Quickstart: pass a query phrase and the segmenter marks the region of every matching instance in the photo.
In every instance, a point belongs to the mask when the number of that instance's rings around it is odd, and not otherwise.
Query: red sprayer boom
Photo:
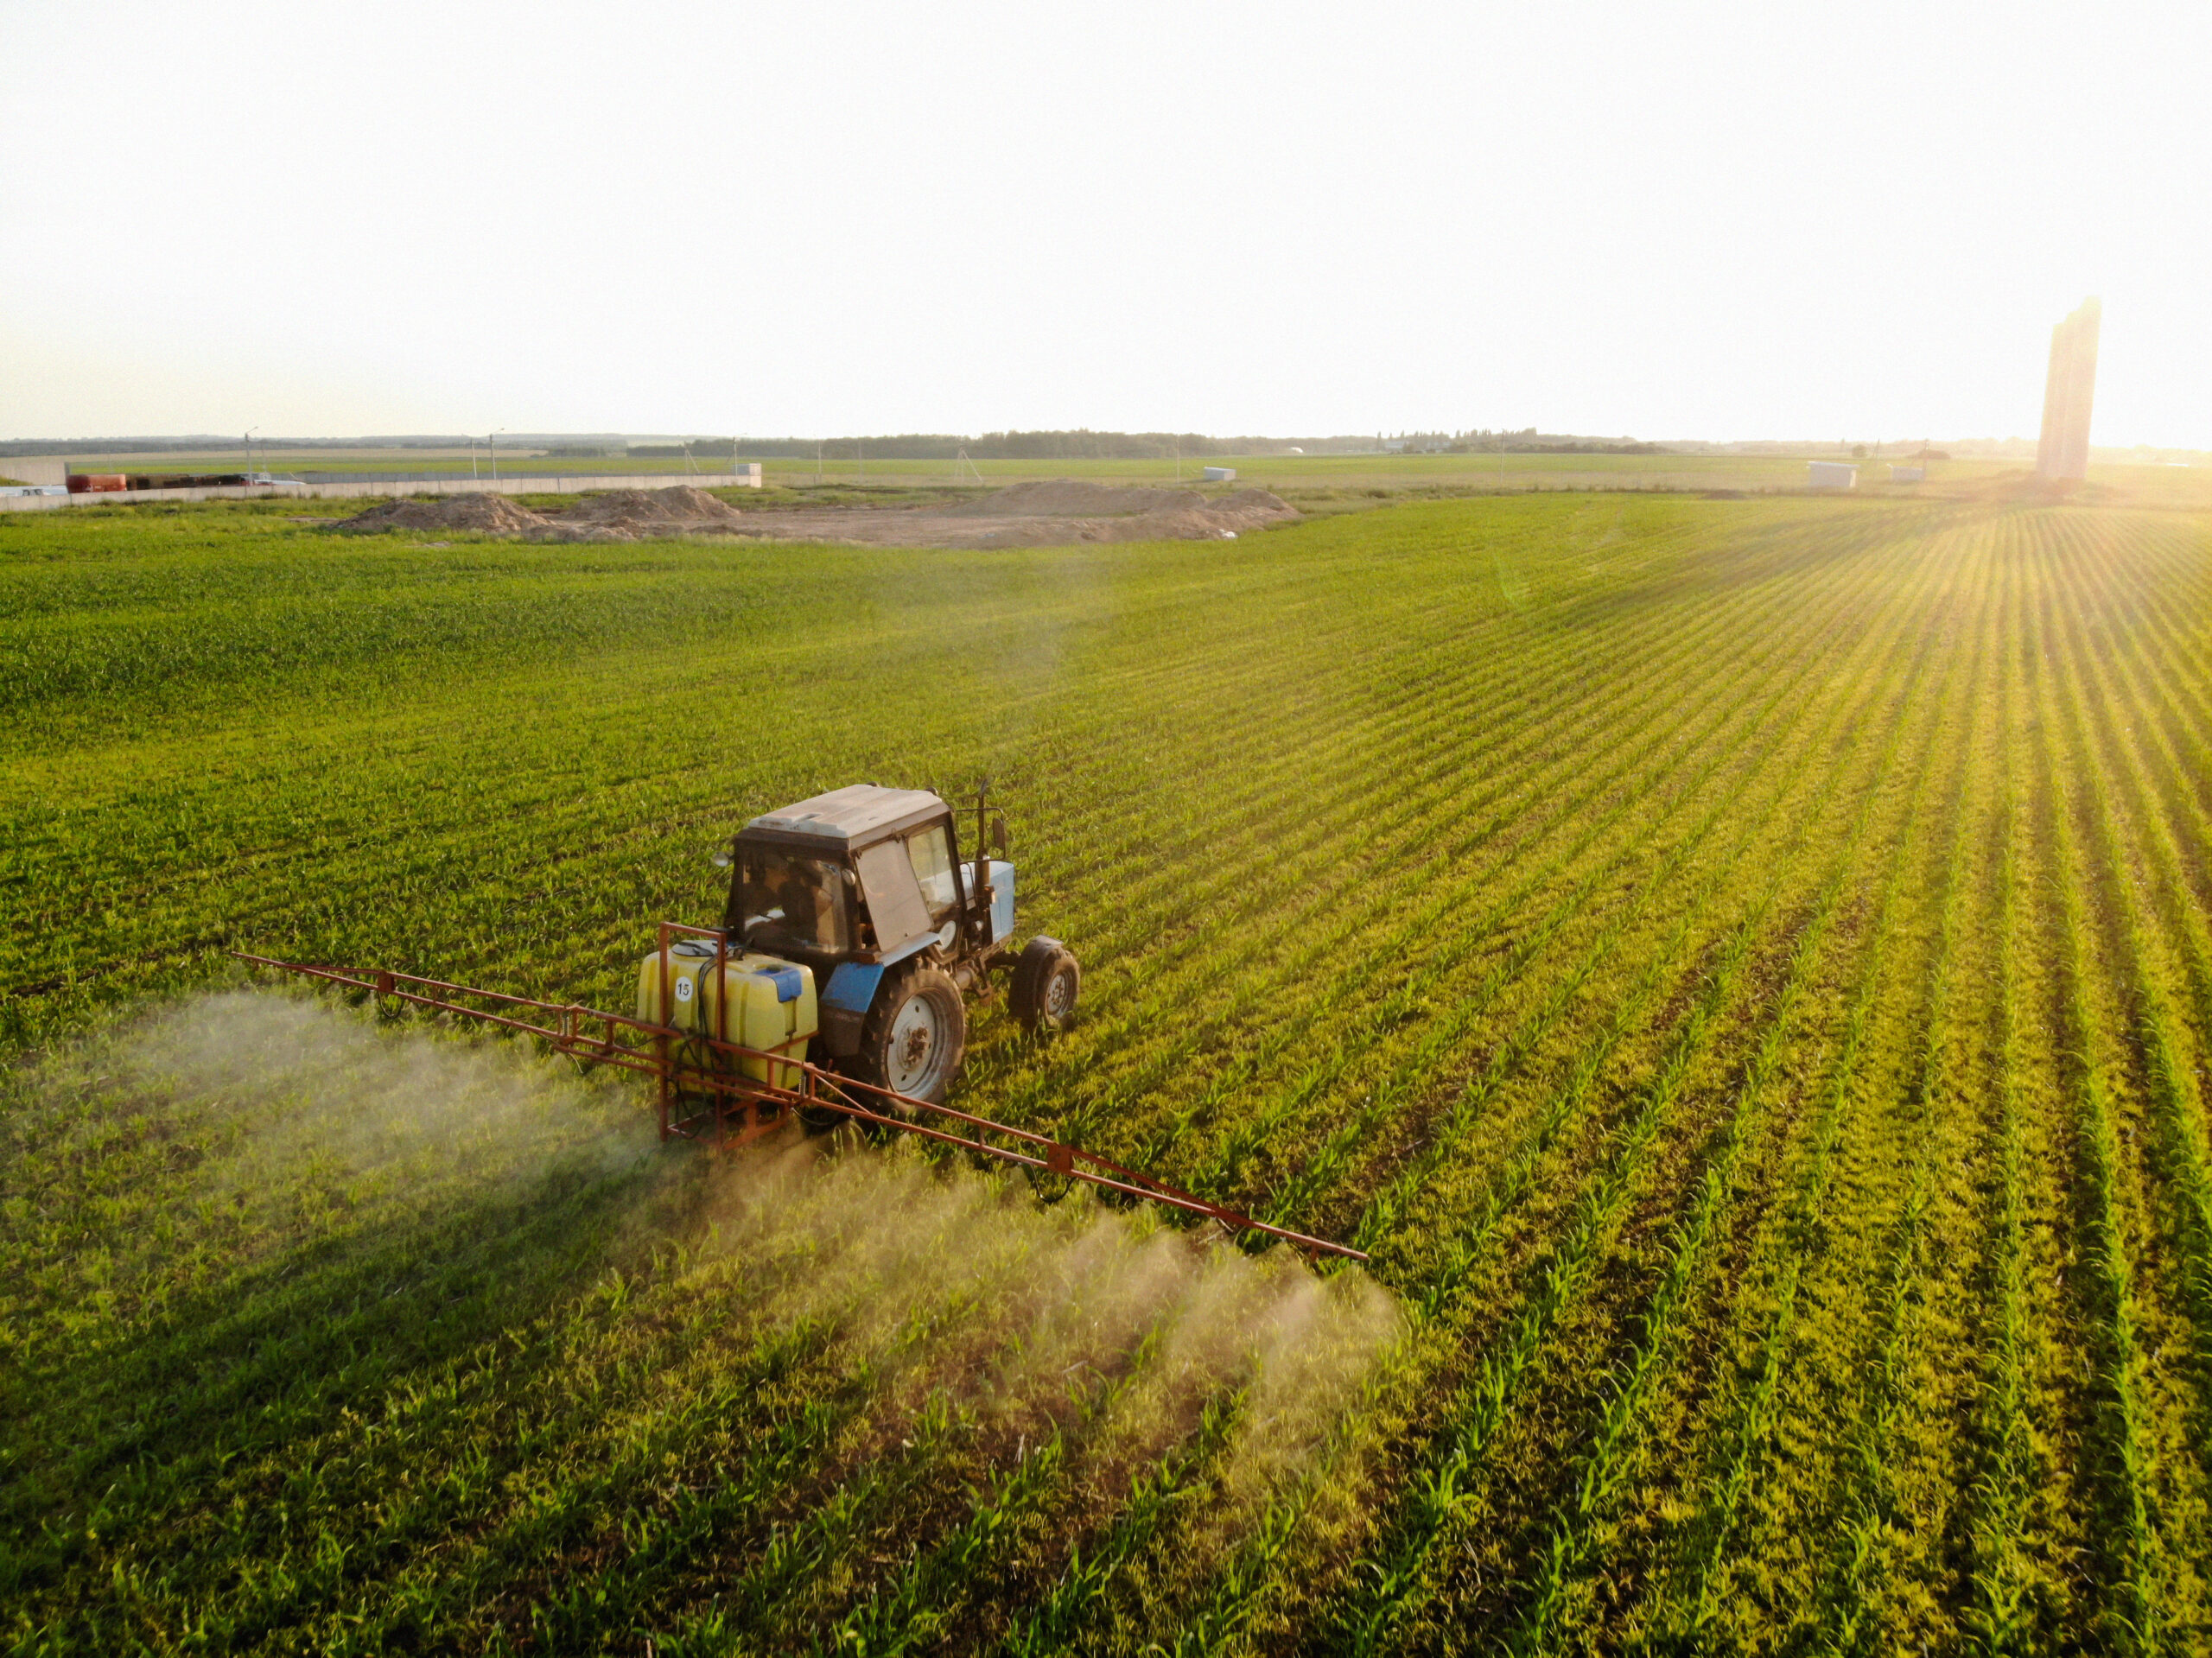
[[[1258,1233],[1289,1242],[1309,1254],[1366,1261],[1361,1251],[1258,1221],[1076,1147],[820,1068],[811,1063],[605,1011],[488,991],[393,971],[301,964],[232,951],[242,961],[370,994],[389,1006],[411,1005],[537,1038],[554,1050],[583,1062],[618,1066],[656,1078],[659,1135],[734,1147],[782,1127],[798,1115],[843,1117],[1212,1219],[1232,1231]],[[705,931],[664,923],[660,947],[665,958],[676,933],[701,934]]]

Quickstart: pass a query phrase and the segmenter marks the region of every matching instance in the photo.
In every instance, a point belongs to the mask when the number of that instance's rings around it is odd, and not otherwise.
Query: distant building
[[[1889,480],[1895,484],[1923,482],[1927,473],[1925,467],[1917,465],[1909,466],[1892,463],[1889,467]]]
[[[2053,329],[2044,416],[2036,466],[2038,477],[2050,480],[2085,480],[2101,319],[2101,301],[2091,296]]]
[[[1225,482],[1234,480],[1236,475],[1234,468],[1224,467],[1207,467],[1203,469],[1202,480],[1207,482]]]
[[[1858,467],[1847,463],[1813,461],[1808,463],[1808,486],[1815,488],[1855,489]]]

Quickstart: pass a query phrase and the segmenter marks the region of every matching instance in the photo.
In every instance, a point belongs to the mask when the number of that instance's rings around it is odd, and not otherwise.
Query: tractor
[[[659,922],[658,948],[639,963],[635,1016],[389,969],[315,965],[237,950],[241,961],[342,988],[395,1016],[408,1007],[527,1036],[584,1064],[613,1066],[654,1079],[660,1137],[737,1148],[797,1121],[817,1129],[849,1121],[873,1137],[897,1134],[1212,1220],[1233,1231],[1285,1240],[1311,1255],[1365,1261],[1363,1252],[1268,1223],[1029,1128],[1001,1123],[944,1103],[964,1055],[968,998],[995,994],[994,976],[1006,975],[1011,1012],[1032,1032],[1065,1029],[1074,1017],[1081,981],[1076,957],[1058,940],[1040,934],[1014,950],[1014,881],[1003,816],[978,791],[972,860],[962,860],[953,809],[934,793],[857,784],[750,819],[715,861],[732,873],[720,927]]]
[[[935,792],[862,784],[829,791],[749,820],[715,862],[731,872],[721,925],[674,942],[640,962],[638,1018],[804,1061],[809,1050],[845,1076],[906,1097],[941,1104],[963,1062],[969,996],[991,996],[994,975],[1007,975],[1010,1012],[1030,1032],[1061,1030],[1072,1020],[1081,985],[1076,956],[1057,939],[1039,934],[1014,952],[1015,881],[1003,814],[977,793],[973,858],[963,860],[954,810]],[[753,1062],[763,1080],[777,1080],[766,1061]]]

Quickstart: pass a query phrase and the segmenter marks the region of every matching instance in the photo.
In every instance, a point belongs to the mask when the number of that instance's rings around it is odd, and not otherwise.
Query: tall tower
[[[2037,467],[2037,476],[2049,480],[2082,480],[2085,479],[2101,317],[2101,301],[2091,296],[2054,328]]]

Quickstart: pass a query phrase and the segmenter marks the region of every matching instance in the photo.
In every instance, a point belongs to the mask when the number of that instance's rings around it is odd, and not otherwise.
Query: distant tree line
[[[818,452],[830,458],[851,458],[857,449],[864,458],[890,460],[952,460],[963,451],[973,460],[1167,460],[1179,454],[1185,459],[1278,453],[1298,448],[1307,453],[1370,451],[1379,446],[1368,436],[1316,438],[1213,437],[1194,433],[1122,433],[1077,429],[1072,430],[992,432],[976,436],[918,434],[810,438],[698,439],[689,444],[688,453],[695,459],[814,459]],[[632,445],[626,453],[639,458],[682,458],[688,451],[683,444]]]
[[[1411,454],[1643,454],[1669,453],[1668,446],[1628,438],[1614,441],[1559,435],[1541,435],[1533,427],[1515,431],[1478,429],[1461,432],[1410,432],[1383,441],[1382,447]]]

